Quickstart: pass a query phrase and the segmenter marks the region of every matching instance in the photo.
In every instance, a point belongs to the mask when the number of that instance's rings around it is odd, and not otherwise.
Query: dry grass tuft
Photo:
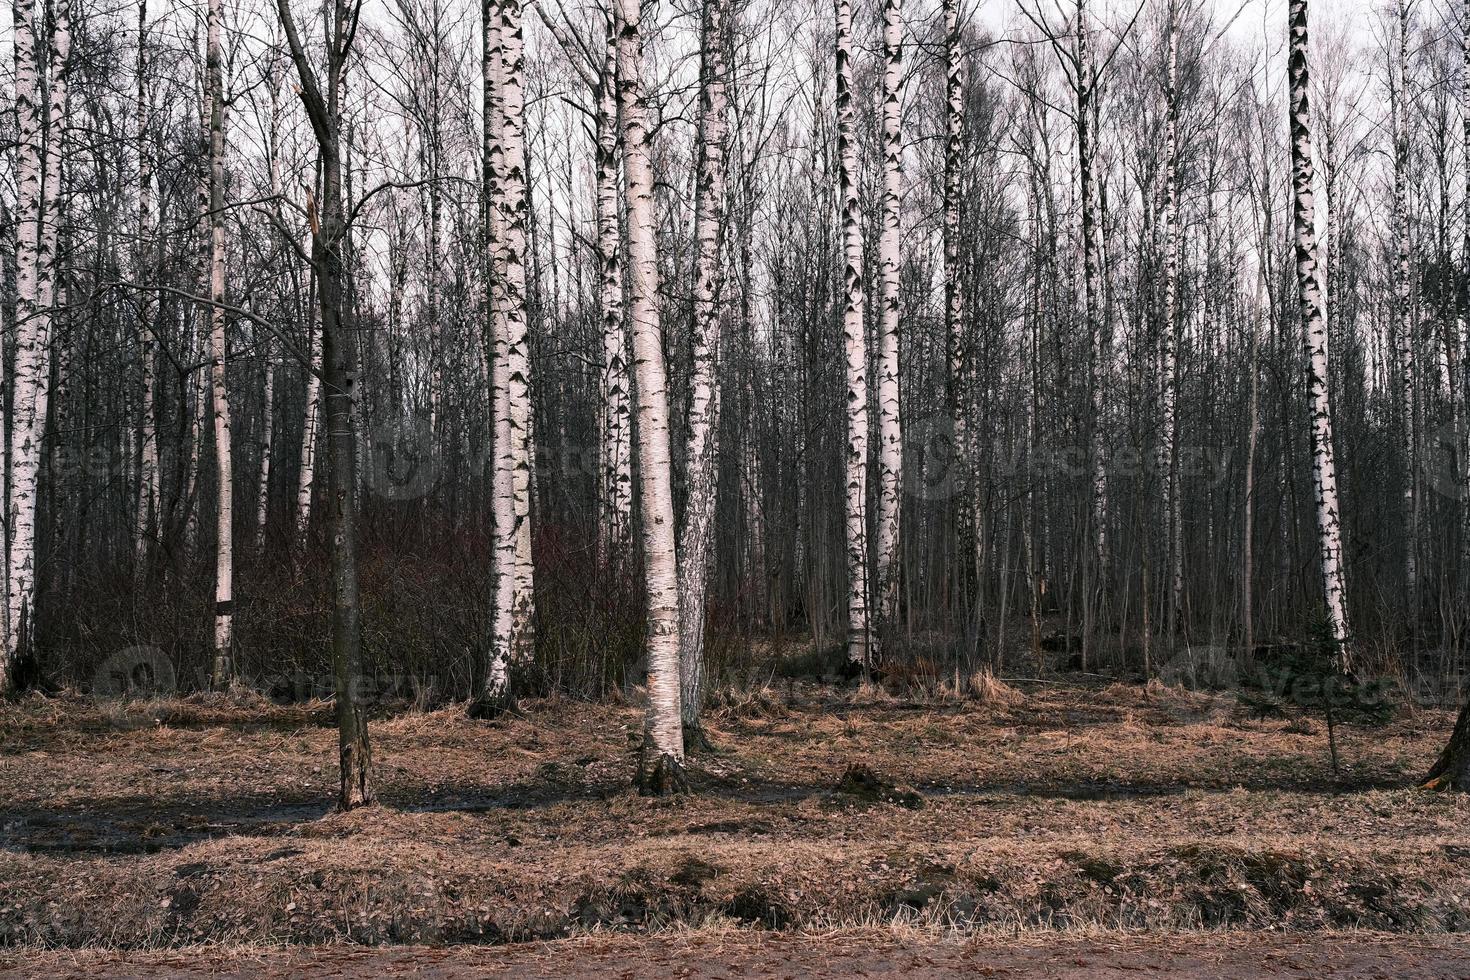
[[[1026,699],[1020,691],[997,678],[988,667],[974,672],[965,680],[964,693],[981,704],[1006,706],[1021,704]]]

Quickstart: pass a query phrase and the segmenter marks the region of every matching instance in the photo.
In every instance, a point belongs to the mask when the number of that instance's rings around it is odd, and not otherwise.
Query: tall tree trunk
[[[1416,397],[1417,375],[1415,332],[1412,304],[1413,278],[1408,203],[1408,27],[1408,9],[1405,0],[1396,0],[1397,36],[1389,72],[1391,125],[1393,145],[1393,223],[1395,240],[1394,285],[1396,298],[1393,328],[1398,382],[1397,390],[1404,472],[1403,477],[1404,599],[1406,626],[1415,634],[1418,616],[1418,535]]]
[[[1171,1],[1166,52],[1165,99],[1165,133],[1162,218],[1164,242],[1164,315],[1160,330],[1160,380],[1161,388],[1159,458],[1158,470],[1163,490],[1162,520],[1164,531],[1164,553],[1169,583],[1166,601],[1165,635],[1173,637],[1180,615],[1183,590],[1182,550],[1180,546],[1180,509],[1177,459],[1178,446],[1176,406],[1178,383],[1177,361],[1179,270],[1182,232],[1178,212],[1178,37],[1177,9]]]
[[[321,179],[321,207],[312,209],[312,265],[317,277],[321,316],[328,461],[327,525],[330,542],[332,590],[332,641],[340,768],[339,809],[348,810],[372,803],[371,754],[362,691],[361,610],[357,563],[356,477],[357,440],[354,404],[358,377],[356,338],[347,334],[347,271],[342,254],[349,229],[341,189],[341,91],[358,11],[351,0],[334,0],[327,25],[325,77],[328,89],[323,93],[297,31],[288,0],[277,0],[277,10],[299,78],[298,90],[316,137]]]
[[[944,0],[943,9],[945,45],[944,54],[946,105],[945,149],[943,167],[943,211],[942,240],[944,285],[944,335],[948,350],[948,403],[951,429],[954,473],[950,474],[957,483],[953,516],[956,538],[963,527],[966,505],[970,498],[971,461],[968,428],[968,410],[965,389],[968,373],[960,262],[961,179],[964,112],[959,19],[959,0]],[[977,527],[981,517],[977,499],[974,517]],[[954,575],[963,580],[962,567],[954,570]],[[956,560],[964,553],[956,548]]]
[[[1323,582],[1327,632],[1336,649],[1334,654],[1341,669],[1351,669],[1352,660],[1346,611],[1346,593],[1342,558],[1340,508],[1338,496],[1329,379],[1328,339],[1322,306],[1315,225],[1314,168],[1310,127],[1308,49],[1308,0],[1289,0],[1289,50],[1290,124],[1293,170],[1295,252],[1302,333],[1304,342],[1311,417],[1310,433],[1314,465],[1315,508],[1319,534],[1319,556]]]
[[[514,519],[514,561],[509,658],[512,665],[528,666],[534,654],[534,582],[532,548],[533,441],[527,295],[527,171],[523,113],[524,85],[522,17],[521,0],[500,0],[502,59],[500,101],[504,169],[500,183],[502,223],[500,241],[505,302],[503,315],[505,325]]]
[[[868,668],[871,657],[871,635],[868,610],[867,499],[868,410],[867,358],[864,316],[863,246],[857,186],[858,168],[853,99],[852,38],[852,0],[835,0],[836,34],[836,104],[844,265],[844,301],[842,333],[846,364],[846,403],[847,431],[845,497],[845,545],[848,586],[846,651],[849,662]]]
[[[679,551],[680,655],[684,738],[692,745],[703,740],[700,715],[704,676],[704,642],[709,565],[712,559],[713,525],[717,486],[716,452],[720,411],[720,390],[716,369],[720,343],[721,245],[726,199],[725,151],[727,102],[725,87],[725,0],[704,0],[699,171],[696,178],[695,233],[697,253],[693,297],[693,359],[686,456],[687,499]]]
[[[874,582],[878,591],[880,629],[889,635],[894,630],[898,604],[899,576],[902,566],[899,545],[902,493],[903,446],[900,413],[900,286],[901,260],[900,221],[902,170],[902,0],[883,0],[883,40],[884,62],[882,109],[883,173],[882,220],[878,249],[881,275],[881,313],[878,331],[877,393],[879,448],[879,483],[877,501]]]
[[[1087,334],[1088,364],[1090,487],[1085,519],[1092,536],[1082,555],[1083,667],[1096,642],[1097,615],[1107,580],[1108,550],[1107,463],[1105,457],[1104,389],[1109,375],[1100,263],[1097,191],[1095,172],[1096,80],[1085,0],[1078,0],[1076,8],[1076,38],[1075,57],[1077,110],[1076,114],[1080,224],[1083,268],[1083,320]]]
[[[216,568],[214,619],[214,658],[211,684],[216,691],[226,689],[232,676],[233,574],[233,470],[230,417],[226,373],[227,342],[224,303],[225,298],[224,127],[225,103],[221,41],[223,0],[210,0],[207,18],[207,64],[209,108],[209,186],[210,272],[209,277],[211,382],[217,483]]]
[[[654,796],[685,789],[678,632],[678,589],[667,383],[659,308],[655,202],[650,155],[651,140],[643,89],[643,43],[641,29],[641,0],[618,0],[618,93],[623,123],[633,352],[637,394],[639,466],[647,596],[648,710],[639,789]]]
[[[599,307],[603,353],[600,385],[602,414],[599,491],[600,538],[603,561],[617,568],[626,560],[632,532],[632,428],[626,330],[624,321],[620,215],[618,198],[617,65],[616,31],[612,17],[608,18],[603,62],[597,78],[596,161],[599,280]]]
[[[1459,382],[1453,396],[1458,409],[1457,431],[1459,435],[1458,447],[1462,459],[1470,460],[1470,399],[1470,0],[1464,0],[1462,15],[1461,57],[1462,69],[1460,96],[1463,132],[1462,139],[1463,166],[1465,183],[1463,203],[1463,238],[1461,252],[1461,273],[1459,319],[1456,340],[1460,362]],[[1470,570],[1470,465],[1461,466],[1461,539],[1460,556],[1462,577]]]
[[[14,0],[13,9],[16,113],[17,117],[16,320],[10,444],[11,470],[6,494],[9,545],[6,568],[7,596],[4,647],[0,655],[0,692],[13,690],[21,660],[30,656],[35,627],[36,515],[48,397],[52,309],[49,285],[54,279],[56,209],[48,195],[59,196],[60,151],[58,146],[64,125],[66,66],[71,41],[67,5],[58,6],[50,43],[52,74],[48,105],[50,140],[44,142],[40,112],[40,67],[37,56],[34,3],[29,0]]]
[[[139,0],[136,70],[136,149],[139,165],[138,180],[137,241],[134,250],[133,275],[138,284],[136,332],[141,368],[139,386],[139,476],[136,509],[135,577],[140,584],[147,578],[156,524],[160,517],[160,483],[159,450],[154,402],[155,385],[154,295],[146,286],[154,271],[153,189],[154,161],[150,136],[150,108],[147,48],[147,0]]]
[[[486,325],[490,339],[491,423],[493,445],[491,511],[493,538],[491,562],[491,629],[480,691],[469,709],[472,717],[491,718],[513,706],[510,667],[513,632],[515,553],[515,507],[513,491],[514,458],[511,421],[508,340],[505,311],[507,299],[503,260],[503,190],[504,172],[503,115],[500,103],[503,90],[503,24],[498,0],[482,2],[482,191]]]

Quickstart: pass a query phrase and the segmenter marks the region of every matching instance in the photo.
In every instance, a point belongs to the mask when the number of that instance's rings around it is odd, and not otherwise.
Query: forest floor
[[[846,980],[855,976],[892,980],[950,980],[953,976],[1054,978],[1058,980],[1137,980],[1138,976],[1222,980],[1320,980],[1325,977],[1371,980],[1461,980],[1470,974],[1470,948],[1447,937],[1396,937],[1362,934],[1173,933],[1159,936],[1105,935],[1082,937],[1049,934],[961,939],[898,935],[889,930],[849,930],[818,935],[734,930],[651,936],[596,936],[505,946],[438,946],[195,947],[155,952],[55,951],[7,960],[0,954],[0,976],[47,977],[53,980],[121,980],[139,977],[174,980],[317,980],[375,980],[380,977],[453,978],[513,977],[517,980],[618,980],[656,976],[718,980]]]
[[[123,702],[37,697],[0,706],[0,950],[0,970],[24,953],[105,967],[109,950],[245,949],[274,958],[286,977],[296,957],[341,958],[350,977],[355,945],[531,944],[513,955],[534,959],[550,940],[594,943],[631,963],[673,954],[669,942],[728,942],[733,975],[753,973],[767,943],[782,943],[793,963],[823,959],[829,930],[880,930],[861,965],[872,974],[899,973],[915,947],[943,963],[979,948],[1025,967],[1029,957],[1096,958],[1112,968],[1136,955],[1188,964],[1218,948],[1248,966],[1261,948],[1292,950],[1308,930],[1344,935],[1337,947],[1319,938],[1298,953],[1344,956],[1371,975],[1381,957],[1406,942],[1448,964],[1464,948],[1426,934],[1470,931],[1470,798],[1415,788],[1453,723],[1452,713],[1414,708],[1378,725],[1337,725],[1340,771],[1333,771],[1321,718],[1256,716],[1234,696],[1077,680],[1035,685],[983,702],[793,685],[726,701],[708,720],[717,751],[692,759],[690,797],[642,800],[629,788],[642,721],[637,706],[533,700],[520,716],[471,722],[456,708],[378,718],[371,728],[379,805],[336,815],[336,736],[329,704],[278,706],[252,696]],[[871,800],[838,790],[850,764],[861,763],[922,797]],[[161,976],[192,960],[151,952]],[[1285,932],[1264,945],[1243,939],[1264,929]],[[324,951],[271,952],[284,944],[326,945]],[[384,951],[371,971],[388,972],[399,953]],[[472,965],[478,952],[433,953]],[[238,954],[198,961],[223,970]]]

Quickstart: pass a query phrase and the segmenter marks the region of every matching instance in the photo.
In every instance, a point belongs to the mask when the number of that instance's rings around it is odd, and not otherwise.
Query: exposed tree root
[[[686,721],[683,728],[684,749],[686,754],[711,753],[718,751],[715,745],[709,738],[706,729],[697,721]]]
[[[688,794],[691,789],[687,776],[680,762],[666,753],[661,755],[651,767],[640,766],[638,781],[638,791],[640,796],[653,796],[657,797]]]
[[[490,695],[483,692],[470,702],[466,710],[467,716],[476,720],[493,720],[502,716],[519,714],[516,700],[508,690],[498,695]]]

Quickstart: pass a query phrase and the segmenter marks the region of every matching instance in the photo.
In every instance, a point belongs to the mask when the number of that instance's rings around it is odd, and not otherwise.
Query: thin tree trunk
[[[224,124],[225,108],[221,41],[223,0],[210,0],[207,18],[207,68],[209,95],[209,131],[210,325],[211,386],[217,482],[216,567],[212,688],[217,691],[227,688],[232,675],[233,575],[233,469],[230,415],[226,374],[227,343],[224,304],[225,299]]]
[[[617,55],[615,26],[609,17],[603,63],[597,79],[596,160],[600,318],[603,353],[601,381],[601,470],[599,484],[599,507],[603,561],[617,568],[626,560],[632,532],[633,485],[632,480],[632,427],[626,329],[624,321],[620,215],[618,198]]]
[[[504,170],[503,117],[501,106],[503,61],[503,23],[498,0],[486,0],[482,5],[482,127],[483,149],[482,190],[486,306],[491,352],[491,423],[493,442],[491,511],[493,536],[491,563],[492,616],[482,687],[469,709],[472,717],[491,718],[513,706],[510,669],[513,627],[515,548],[515,519],[509,365],[505,310],[507,301],[503,268],[503,221],[502,190]]]
[[[1413,279],[1407,194],[1408,190],[1408,11],[1405,0],[1396,3],[1397,40],[1390,70],[1390,107],[1393,148],[1393,221],[1395,241],[1394,284],[1396,300],[1393,330],[1399,384],[1397,390],[1404,472],[1403,476],[1404,600],[1406,623],[1412,633],[1416,631],[1418,612],[1418,510],[1416,489],[1417,461],[1417,436],[1415,423],[1417,374],[1415,334],[1412,301]]]
[[[514,563],[509,656],[511,665],[528,666],[534,654],[534,580],[532,550],[532,421],[527,300],[527,172],[523,114],[524,82],[521,0],[500,0],[502,69],[499,99],[504,168],[500,183],[502,223],[500,241],[505,302],[502,313],[506,334],[506,359],[514,513]]]
[[[160,514],[159,450],[154,402],[155,374],[155,343],[153,335],[154,299],[151,289],[140,288],[136,298],[137,319],[136,330],[141,369],[139,387],[139,477],[136,509],[135,576],[139,583],[146,581],[157,520]],[[137,243],[134,250],[134,277],[139,284],[146,285],[154,270],[153,205],[154,156],[150,144],[150,101],[148,88],[147,31],[147,0],[139,0],[136,105],[136,149],[139,164],[137,226]]]
[[[331,544],[332,594],[332,643],[339,742],[340,784],[338,806],[344,811],[372,803],[371,756],[362,691],[364,679],[361,651],[361,608],[357,565],[356,478],[357,443],[354,404],[358,376],[355,338],[348,336],[343,316],[347,308],[346,279],[343,250],[348,230],[341,188],[341,88],[357,13],[347,0],[333,0],[327,34],[326,93],[322,92],[298,34],[288,0],[277,0],[277,10],[297,71],[300,94],[316,137],[321,177],[321,203],[312,214],[312,264],[317,277],[321,316],[328,458],[327,526]]]
[[[35,10],[31,0],[15,0],[13,7],[16,112],[17,116],[16,321],[10,445],[11,465],[7,504],[9,543],[6,570],[7,595],[4,648],[0,656],[0,692],[13,690],[20,661],[30,656],[35,627],[36,513],[48,395],[51,311],[48,283],[53,275],[55,231],[46,226],[56,217],[47,193],[59,194],[59,186],[53,186],[53,160],[58,178],[60,155],[54,143],[60,140],[64,123],[66,63],[71,42],[65,4],[59,8],[50,44],[53,67],[49,111],[53,123],[50,142],[43,146],[39,99],[40,83],[34,20]]]
[[[944,334],[948,350],[948,397],[951,427],[955,488],[954,529],[957,539],[963,526],[966,504],[971,501],[968,413],[964,387],[968,372],[960,275],[961,172],[963,145],[963,92],[960,43],[959,0],[944,0],[946,121],[943,181],[943,214],[942,237],[944,283]],[[977,533],[981,515],[977,507],[974,516]],[[963,581],[963,567],[954,570],[954,575]],[[964,552],[957,548],[956,559]]]
[[[648,711],[639,790],[656,795],[685,789],[678,637],[678,584],[673,502],[668,397],[659,306],[655,203],[650,155],[651,140],[643,89],[643,43],[641,31],[641,0],[618,0],[618,92],[623,124],[634,365],[637,388],[639,461],[648,615]]]
[[[1334,655],[1341,669],[1352,668],[1342,556],[1340,510],[1337,486],[1328,367],[1328,342],[1319,282],[1313,182],[1314,174],[1308,100],[1308,0],[1289,0],[1289,48],[1290,122],[1293,168],[1295,251],[1302,334],[1304,339],[1311,418],[1310,429],[1320,563],[1323,581],[1327,633],[1336,648]]]
[[[1178,214],[1178,34],[1177,9],[1171,1],[1166,52],[1165,100],[1165,161],[1162,216],[1164,243],[1164,318],[1160,328],[1160,375],[1161,389],[1159,459],[1158,471],[1163,492],[1164,557],[1169,578],[1165,622],[1165,635],[1172,638],[1177,626],[1183,591],[1183,572],[1179,530],[1180,512],[1177,454],[1178,448],[1176,406],[1178,379],[1177,363],[1179,270],[1182,231]]]
[[[901,264],[900,219],[902,168],[902,0],[883,0],[883,40],[884,62],[882,109],[883,167],[882,220],[878,249],[881,275],[881,314],[878,332],[877,391],[879,446],[879,483],[877,501],[874,582],[878,590],[880,630],[891,634],[897,613],[901,562],[898,549],[901,513],[903,446],[900,413],[900,280]]]
[[[679,551],[680,655],[684,738],[692,746],[703,741],[700,714],[704,677],[704,642],[708,580],[714,534],[713,522],[717,488],[716,452],[720,418],[720,390],[716,369],[720,344],[721,244],[726,198],[725,153],[727,108],[725,86],[725,0],[704,0],[699,173],[696,178],[695,233],[697,252],[693,297],[693,360],[686,455],[687,498]]]
[[[851,0],[835,0],[836,32],[836,104],[844,262],[844,303],[842,333],[846,364],[847,433],[845,499],[845,545],[848,580],[848,606],[846,647],[849,663],[870,667],[871,639],[868,619],[867,496],[868,410],[867,359],[864,317],[863,247],[857,187],[858,169],[853,99]]]
[[[271,461],[273,445],[275,363],[270,351],[270,343],[267,338],[261,344],[264,367],[260,447],[260,463],[257,480],[255,527],[255,552],[257,556],[264,556],[269,515]]]

